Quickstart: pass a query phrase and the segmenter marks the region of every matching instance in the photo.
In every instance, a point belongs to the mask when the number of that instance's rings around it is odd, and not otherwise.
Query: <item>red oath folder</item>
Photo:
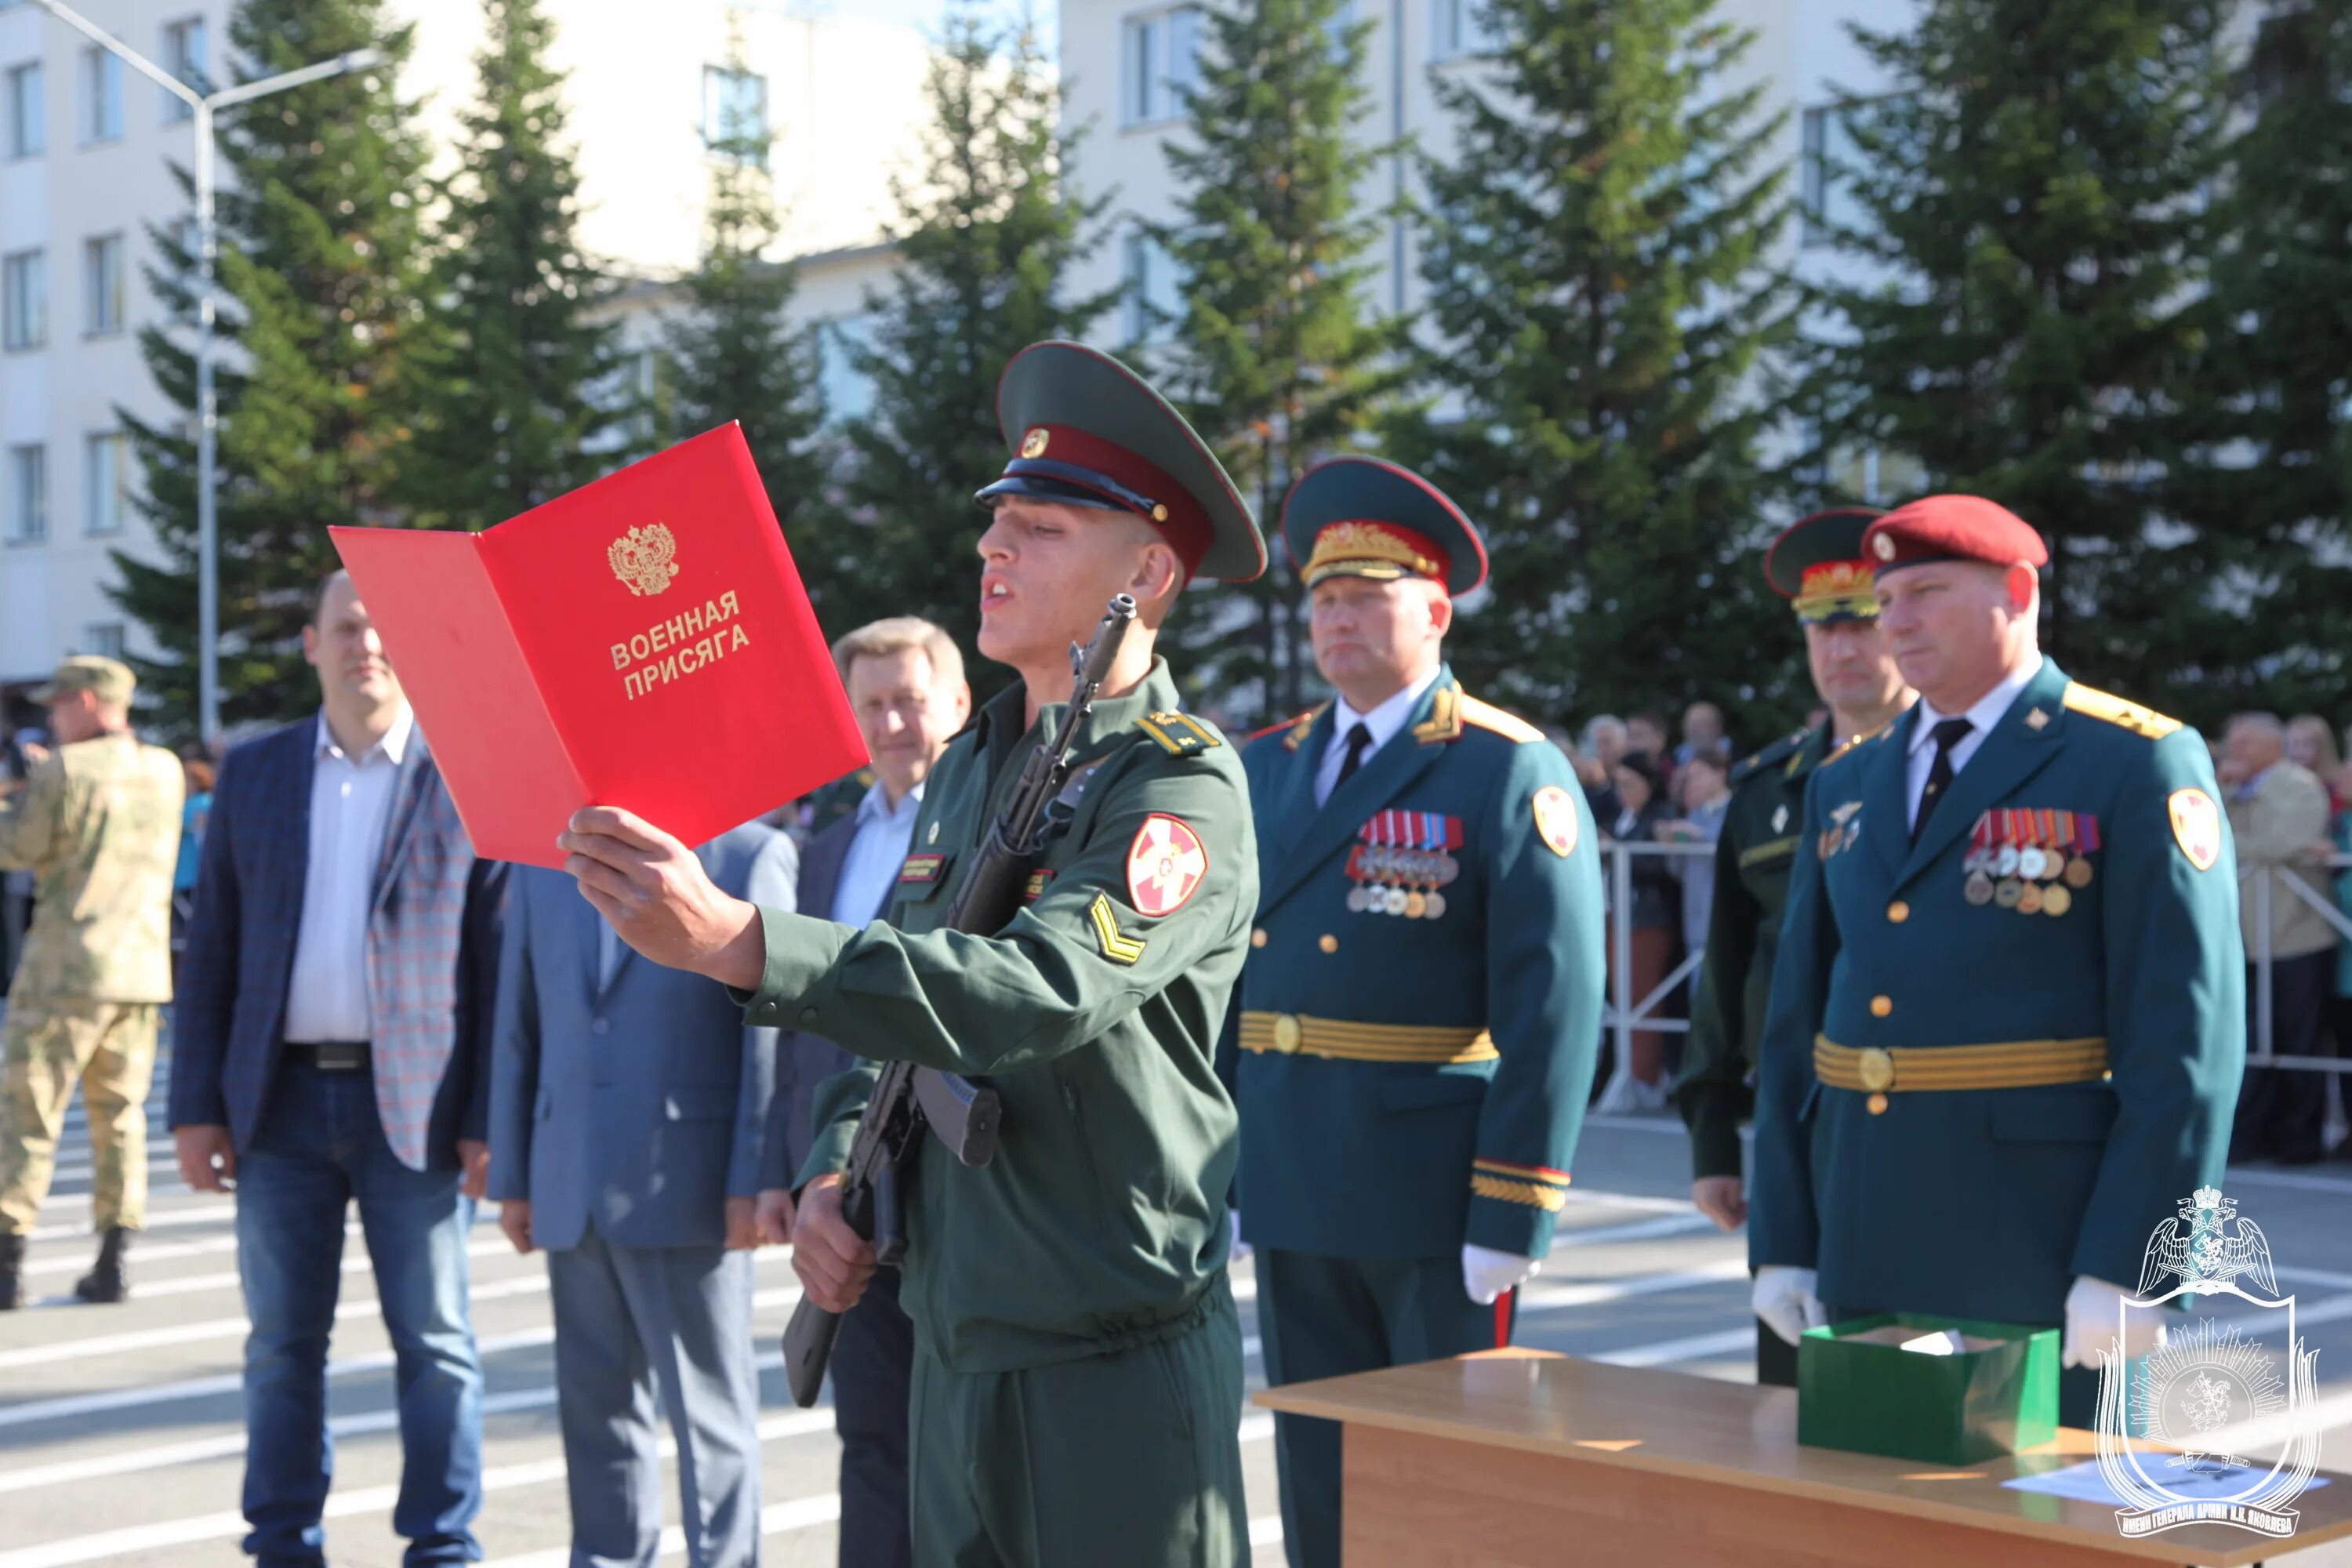
[[[622,806],[694,846],[860,766],[867,756],[822,634],[738,426],[730,423],[479,533],[340,527],[330,531],[386,647],[478,855],[560,869],[556,838],[575,809],[593,804]]]

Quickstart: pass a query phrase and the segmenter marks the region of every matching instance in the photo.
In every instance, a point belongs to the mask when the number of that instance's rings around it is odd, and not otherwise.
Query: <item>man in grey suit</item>
[[[799,910],[861,926],[887,913],[911,847],[927,775],[971,713],[961,654],[943,629],[916,617],[898,617],[871,624],[837,641],[833,651],[872,758],[876,779],[853,813],[831,824],[808,843],[798,884]],[[912,1562],[908,1493],[908,1412],[913,1330],[898,1300],[898,1271],[885,1268],[843,1321],[832,1362],[837,1431],[842,1442],[839,1560],[844,1568],[908,1568]],[[853,1065],[848,1054],[820,1037],[794,1032],[781,1046],[758,1215],[762,1240],[788,1240],[793,1214],[788,1184],[803,1161],[814,1135],[813,1100],[817,1084]]]
[[[573,1568],[653,1568],[663,1526],[655,1420],[656,1391],[676,1435],[683,1532],[693,1568],[745,1568],[759,1562],[758,1384],[751,1338],[752,1250],[774,1083],[775,1030],[750,1028],[719,984],[635,957],[561,872],[518,867],[507,919],[494,1045],[489,1195],[502,1202],[500,1226],[520,1252],[548,1251],[559,1410],[570,1490]],[[745,899],[793,903],[798,855],[791,839],[761,826],[744,826],[698,850],[714,882]]]

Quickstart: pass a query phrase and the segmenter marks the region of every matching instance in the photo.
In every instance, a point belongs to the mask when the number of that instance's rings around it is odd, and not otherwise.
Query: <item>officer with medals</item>
[[[1752,1081],[1791,868],[1800,841],[1805,789],[1816,769],[1834,752],[1890,722],[1913,700],[1880,634],[1870,565],[1862,557],[1862,535],[1876,510],[1839,508],[1800,519],[1766,552],[1765,574],[1774,590],[1790,600],[1803,631],[1813,687],[1830,714],[1824,724],[1793,732],[1738,763],[1714,860],[1714,891],[1703,965],[1675,1098],[1693,1141],[1693,1203],[1725,1230],[1737,1229],[1748,1217],[1738,1128],[1753,1105]],[[1757,1360],[1759,1383],[1794,1385],[1795,1349],[1759,1321]]]
[[[981,651],[1021,673],[951,743],[931,774],[888,917],[863,928],[749,905],[717,893],[683,845],[622,811],[583,811],[563,840],[584,893],[637,951],[736,986],[750,1023],[815,1030],[855,1055],[986,1076],[1003,1103],[1002,1146],[980,1169],[927,1151],[909,1175],[901,1299],[915,1326],[909,1462],[914,1560],[963,1565],[1225,1565],[1249,1559],[1239,1444],[1243,1350],[1226,1267],[1237,1127],[1214,1055],[1255,908],[1257,859],[1239,755],[1211,726],[1185,713],[1153,637],[1193,574],[1247,582],[1264,570],[1264,545],[1245,507],[1207,447],[1157,394],[1112,358],[1057,342],[1024,350],[1001,379],[997,415],[1013,458],[980,496],[993,516],[980,542]],[[1072,644],[1088,638],[1113,595],[1138,601],[1138,626],[1076,739],[1074,776],[1028,904],[993,936],[940,930],[958,887],[1031,752],[1061,720]],[[874,1250],[842,1220],[838,1176],[877,1070],[863,1065],[822,1087],[794,1234],[794,1265],[812,1300],[846,1310],[872,1277]]]
[[[1455,600],[1486,579],[1484,546],[1462,511],[1421,477],[1386,462],[1351,456],[1322,464],[1300,479],[1286,503],[1282,533],[1308,588],[1315,658],[1338,699],[1253,738],[1244,756],[1258,831],[1259,901],[1228,1055],[1242,1117],[1239,1229],[1255,1248],[1267,1380],[1278,1385],[1496,1347],[1508,1341],[1513,1291],[1548,1252],[1595,1065],[1604,984],[1601,892],[1592,819],[1566,759],[1537,729],[1465,693],[1442,661]],[[1339,1561],[1340,1435],[1336,1423],[1276,1415],[1286,1550],[1296,1568],[1327,1568]]]
[[[1792,1342],[1806,1327],[1879,1311],[1914,1311],[2063,1329],[2061,1419],[2093,1424],[2099,1368],[2154,1230],[2196,1186],[2220,1184],[2245,1048],[2235,862],[2205,742],[2176,721],[2071,680],[2037,648],[2043,540],[2006,509],[1974,496],[1935,496],[1890,512],[1865,531],[1885,637],[1919,700],[1902,719],[1818,769],[1810,788],[1760,1054],[1750,1248],[1758,1314]],[[2152,1348],[2150,1315],[2132,1313],[2122,1334],[2126,1357]]]

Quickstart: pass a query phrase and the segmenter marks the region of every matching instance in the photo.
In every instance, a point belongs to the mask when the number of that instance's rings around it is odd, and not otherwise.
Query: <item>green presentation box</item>
[[[1800,1342],[1798,1438],[1803,1444],[1925,1462],[1962,1467],[2047,1442],[2056,1436],[2060,1331],[1927,1314],[1895,1313],[1867,1317],[1809,1330]],[[1906,1350],[1895,1340],[1939,1331],[1960,1335],[1965,1348],[1942,1355]]]

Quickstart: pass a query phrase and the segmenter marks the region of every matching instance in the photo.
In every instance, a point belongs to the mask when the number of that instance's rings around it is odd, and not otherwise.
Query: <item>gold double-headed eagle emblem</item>
[[[662,523],[633,527],[608,547],[608,562],[614,574],[635,596],[651,596],[666,590],[680,570],[676,563],[677,543],[670,531]]]

